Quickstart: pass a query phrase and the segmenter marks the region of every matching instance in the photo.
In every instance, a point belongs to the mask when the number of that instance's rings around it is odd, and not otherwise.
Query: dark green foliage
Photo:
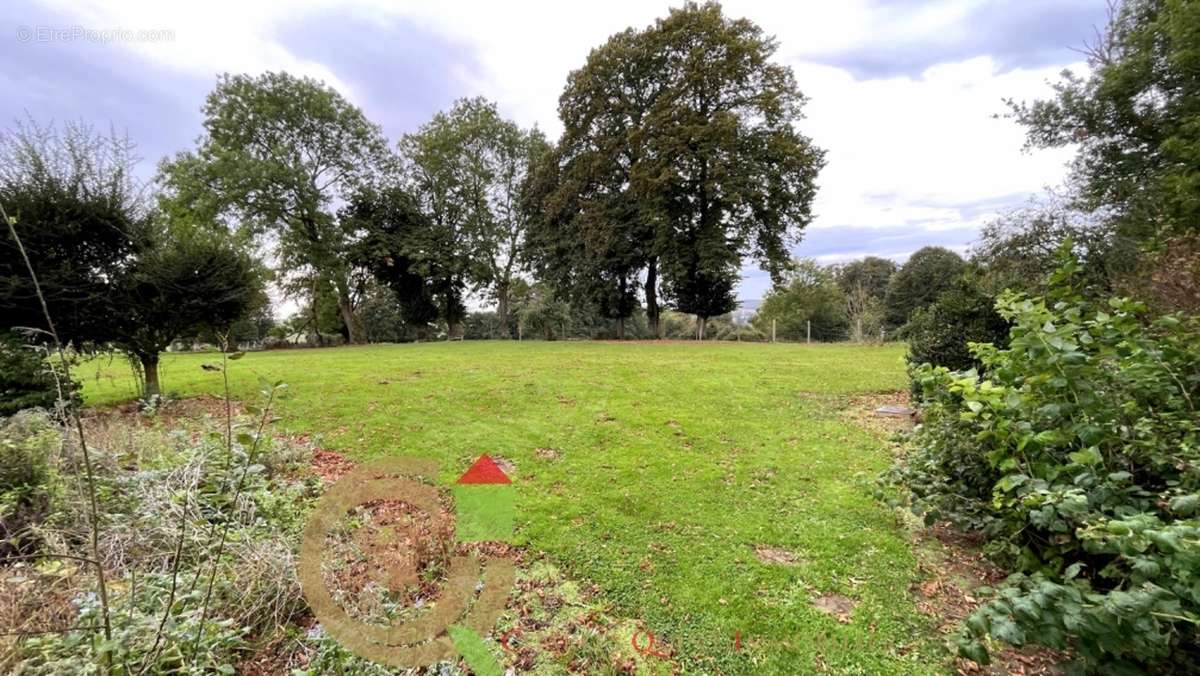
[[[916,251],[890,280],[885,300],[885,313],[888,326],[893,330],[903,326],[917,309],[932,304],[943,290],[947,289],[964,269],[965,263],[959,255],[942,247],[928,246]]]
[[[518,207],[533,160],[546,152],[546,142],[539,130],[525,130],[500,116],[494,103],[481,98],[457,100],[450,110],[438,113],[415,133],[405,135],[400,142],[403,186],[427,219],[424,225],[425,238],[437,241],[437,247],[417,247],[408,253],[426,270],[421,272],[437,290],[440,313],[455,336],[467,311],[462,299],[468,291],[482,291],[495,302],[500,323],[508,326],[511,288],[524,265],[525,229],[531,213]]]
[[[971,252],[971,261],[982,269],[981,283],[986,291],[997,295],[1006,288],[1038,295],[1045,292],[1047,280],[1059,264],[1058,252],[1066,244],[1080,260],[1079,283],[1090,298],[1105,298],[1128,286],[1135,276],[1141,251],[1138,241],[1119,234],[1106,222],[1091,214],[1083,213],[1052,200],[1012,211],[985,225]]]
[[[139,189],[130,176],[134,162],[132,146],[126,138],[97,136],[90,128],[69,125],[62,129],[23,124],[0,136],[0,203],[11,219],[33,266],[61,340],[77,344],[102,342],[111,338],[110,321],[115,311],[110,302],[113,285],[134,256],[146,222],[137,202]],[[25,263],[4,222],[0,227],[0,330],[23,327],[47,330],[46,320]],[[33,339],[43,341],[46,334],[37,334]]]
[[[904,331],[909,350],[907,359],[912,366],[928,363],[958,371],[981,367],[982,363],[972,354],[970,343],[990,343],[999,347],[1007,346],[1009,325],[995,309],[995,298],[986,294],[982,289],[977,274],[967,273],[955,280],[950,287],[941,293],[933,304],[918,309],[909,320]]]
[[[455,244],[447,238],[451,230],[437,226],[420,208],[415,198],[403,188],[394,186],[383,189],[361,191],[341,213],[340,218],[365,234],[355,248],[353,259],[356,264],[365,267],[377,281],[392,290],[403,320],[416,331],[418,339],[427,339],[430,327],[448,307],[454,318],[460,319],[466,314],[461,300],[463,279],[453,255]]]
[[[571,74],[558,109],[565,129],[557,148],[540,162],[526,192],[527,208],[535,214],[530,240],[540,274],[577,302],[598,304],[606,315],[618,319],[631,316],[642,286],[652,328],[658,325],[659,282],[667,302],[703,318],[729,311],[738,270],[744,258],[750,255],[779,282],[790,256],[787,248],[810,221],[816,174],[824,163],[823,153],[795,129],[804,101],[790,68],[771,62],[778,45],[750,20],[727,18],[716,3],[687,4],[642,31],[626,30],[592,52],[583,68]]]
[[[27,408],[55,409],[59,396],[59,391],[43,350],[37,349],[18,333],[11,331],[0,332],[0,417],[9,416]],[[78,382],[63,383],[64,395],[72,401],[77,401]]]
[[[915,435],[915,449],[892,476],[906,486],[911,508],[930,522],[944,519],[985,534],[990,552],[1016,572],[992,600],[971,616],[960,643],[964,656],[986,661],[985,635],[1014,644],[1037,643],[1070,650],[1089,669],[1105,673],[1192,672],[1200,656],[1196,627],[1200,619],[1200,419],[1200,318],[1168,315],[1152,320],[1135,301],[1114,298],[1104,305],[1084,300],[1073,261],[1052,279],[1047,300],[1008,293],[999,300],[999,312],[1013,325],[1007,350],[984,344],[973,348],[986,376],[925,365],[916,372],[925,399],[924,422]]]
[[[1200,144],[1200,77],[1200,5],[1190,0],[1125,0],[1118,5],[1104,34],[1088,51],[1089,72],[1086,77],[1065,73],[1053,98],[1023,105],[1010,102],[1017,120],[1027,127],[1029,145],[1037,147],[1079,146],[1072,173],[1083,209],[1112,211],[1121,233],[1143,239],[1156,236],[1161,230],[1195,231],[1200,223]]]
[[[110,319],[113,326],[113,344],[139,360],[143,373],[146,397],[159,394],[157,367],[159,355],[174,340],[205,327],[224,334],[236,320],[244,318],[252,310],[265,304],[266,298],[258,268],[247,254],[222,235],[195,229],[179,229],[158,234],[121,278],[114,292],[114,303],[122,312]]]
[[[368,343],[391,342],[401,342],[408,339],[406,326],[402,317],[398,300],[390,288],[371,284],[358,307],[358,311],[366,339]]]

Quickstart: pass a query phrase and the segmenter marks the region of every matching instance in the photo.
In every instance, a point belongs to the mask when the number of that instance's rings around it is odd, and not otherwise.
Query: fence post
[[[806,321],[806,343],[811,343],[811,320]]]

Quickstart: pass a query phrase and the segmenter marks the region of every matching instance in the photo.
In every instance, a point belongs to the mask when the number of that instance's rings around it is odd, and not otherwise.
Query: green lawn
[[[320,444],[362,460],[391,454],[439,459],[448,483],[483,451],[515,463],[518,539],[532,550],[544,552],[575,579],[595,583],[616,614],[638,620],[673,646],[687,672],[758,673],[923,673],[943,670],[945,656],[906,592],[916,577],[914,553],[895,517],[874,501],[864,483],[891,461],[885,443],[838,412],[851,395],[899,390],[905,386],[902,347],[668,343],[664,344],[465,342],[252,353],[230,365],[236,396],[251,397],[259,375],[289,382],[292,397],[280,406],[284,427],[320,436]],[[163,388],[184,396],[220,392],[220,375],[199,368],[216,355],[172,355],[163,359]],[[109,362],[80,370],[89,404],[128,400],[134,392],[124,363]],[[858,602],[847,625],[812,607],[813,598],[835,592]],[[753,548],[764,545],[796,553],[795,566],[760,563]],[[733,636],[741,631],[743,651],[733,650]]]

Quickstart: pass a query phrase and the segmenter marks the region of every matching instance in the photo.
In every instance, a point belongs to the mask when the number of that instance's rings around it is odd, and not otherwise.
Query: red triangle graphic
[[[458,480],[457,484],[510,484],[511,480],[487,454],[482,454],[475,462]]]

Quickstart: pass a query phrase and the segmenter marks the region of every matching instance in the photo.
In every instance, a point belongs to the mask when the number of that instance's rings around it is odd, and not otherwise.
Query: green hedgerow
[[[1016,645],[1035,643],[1071,650],[1084,670],[1106,673],[1140,673],[1144,669],[1181,673],[1200,663],[1200,426],[1200,318],[1170,315],[1151,320],[1140,303],[1116,298],[1103,307],[1086,301],[1075,286],[1075,263],[1069,260],[1054,276],[1047,300],[1007,293],[997,302],[1000,313],[1012,324],[1009,346],[972,345],[985,374],[923,365],[914,374],[924,396],[924,424],[915,432],[913,453],[891,472],[890,480],[904,488],[910,507],[929,522],[943,519],[986,534],[992,554],[1016,572],[968,621],[958,643],[963,656],[986,662],[986,636]]]

